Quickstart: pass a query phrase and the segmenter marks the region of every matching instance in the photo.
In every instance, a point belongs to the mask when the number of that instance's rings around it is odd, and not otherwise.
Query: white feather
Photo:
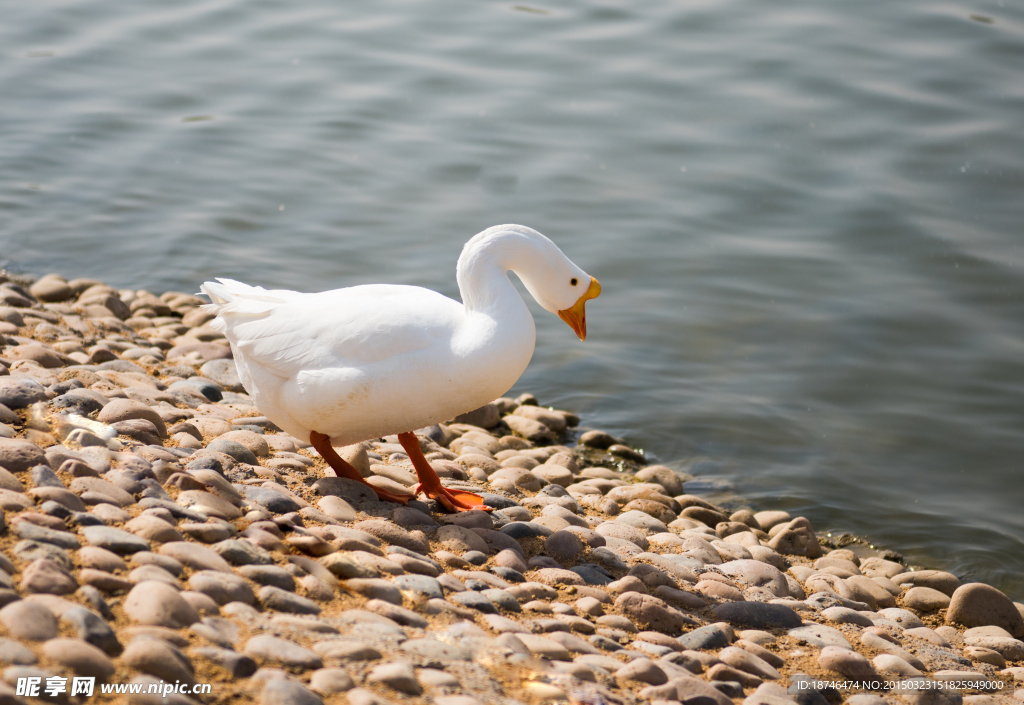
[[[329,435],[336,446],[411,430],[442,421],[485,404],[506,392],[525,370],[534,350],[535,332],[532,316],[506,274],[514,270],[544,307],[554,311],[573,305],[582,292],[569,279],[590,280],[545,236],[522,226],[495,226],[474,237],[464,249],[458,265],[458,278],[464,305],[435,292],[412,286],[366,285],[310,294],[252,286],[228,279],[204,283],[201,289],[212,301],[203,308],[218,314],[211,324],[229,340],[241,380],[263,414],[297,438],[308,439],[311,430]]]

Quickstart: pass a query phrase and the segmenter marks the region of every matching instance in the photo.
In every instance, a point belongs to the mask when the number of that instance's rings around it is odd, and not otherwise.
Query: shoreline
[[[532,395],[500,400],[447,423],[419,430],[421,446],[446,483],[484,493],[495,512],[445,515],[432,500],[402,506],[380,501],[360,484],[335,477],[307,443],[278,432],[241,389],[223,336],[204,325],[211,318],[192,294],[118,291],[98,281],[53,276],[17,283],[0,273],[0,503],[6,516],[0,546],[0,620],[6,640],[0,696],[17,701],[17,678],[84,675],[109,683],[165,681],[212,684],[212,694],[178,702],[343,703],[373,705],[408,699],[445,705],[555,701],[622,704],[654,700],[700,705],[838,705],[918,705],[1024,703],[1024,606],[983,583],[964,584],[946,571],[909,571],[896,554],[818,535],[806,519],[775,510],[729,512],[685,491],[685,473],[647,464],[642,454],[600,430],[579,431],[578,415],[542,407]],[[338,449],[374,485],[400,491],[415,483],[404,452],[391,438]],[[961,692],[940,686],[957,680],[973,686]]]

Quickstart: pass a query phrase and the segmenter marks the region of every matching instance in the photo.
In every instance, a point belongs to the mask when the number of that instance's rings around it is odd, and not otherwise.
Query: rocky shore
[[[229,348],[192,294],[117,290],[100,282],[49,275],[33,282],[0,277],[0,702],[263,703],[267,705],[427,703],[465,705],[536,703],[742,705],[983,705],[1024,702],[1024,606],[983,583],[964,584],[949,572],[908,569],[897,557],[857,543],[836,549],[804,519],[771,509],[722,508],[686,491],[690,476],[667,467],[647,465],[643,455],[605,432],[584,429],[574,413],[544,408],[530,395],[502,399],[457,419],[418,431],[421,447],[446,484],[481,492],[495,511],[446,515],[435,502],[384,503],[361,484],[336,477],[304,439],[290,438],[259,413],[237,379]],[[338,449],[373,485],[407,489],[416,478],[396,437]],[[179,690],[169,696],[101,694],[101,684],[154,683],[163,680]],[[73,677],[96,678],[93,696],[70,695]],[[38,698],[17,693],[33,677],[42,685]],[[65,692],[43,692],[55,676],[69,684]],[[209,694],[193,694],[194,684],[210,684]]]

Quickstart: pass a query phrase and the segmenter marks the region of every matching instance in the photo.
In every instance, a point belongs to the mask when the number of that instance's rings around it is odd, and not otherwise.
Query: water
[[[1024,600],[1024,287],[1021,221],[1024,185],[1024,8],[1001,0],[864,2],[719,0],[514,4],[407,1],[174,0],[156,5],[97,0],[28,3],[0,0],[0,259],[14,271],[96,277],[121,287],[190,291],[215,274],[271,286],[313,290],[369,282],[417,283],[456,297],[454,262],[465,239],[492,223],[521,222],[543,231],[603,284],[605,294],[589,306],[589,340],[581,345],[563,323],[534,306],[540,346],[517,390],[583,413],[588,424],[622,434],[655,457],[724,483],[756,508],[782,507],[809,517],[816,528],[851,532],[904,553],[911,562],[993,584]]]

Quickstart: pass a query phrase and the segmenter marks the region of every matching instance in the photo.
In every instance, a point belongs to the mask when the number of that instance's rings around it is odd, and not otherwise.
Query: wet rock
[[[165,583],[154,581],[144,581],[135,585],[125,599],[123,607],[126,615],[134,622],[139,624],[166,627],[174,629],[184,628],[195,622],[199,621],[200,617],[188,602],[183,599],[177,590]]]
[[[968,627],[991,625],[998,626],[1006,630],[1012,636],[1018,638],[1024,637],[1024,617],[1009,598],[996,588],[980,583],[972,583],[960,587],[954,592],[947,610],[946,624],[961,624]]]

